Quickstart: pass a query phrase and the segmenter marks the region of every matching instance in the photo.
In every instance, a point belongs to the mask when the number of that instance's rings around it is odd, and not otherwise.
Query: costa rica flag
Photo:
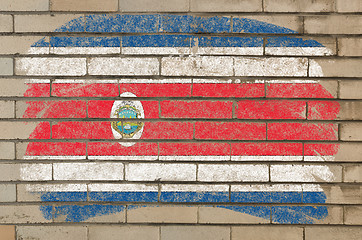
[[[305,40],[297,36],[295,31],[253,19],[234,17],[203,17],[184,15],[89,15],[75,19],[54,31],[73,34],[70,36],[56,35],[41,39],[30,47],[29,53],[40,56],[17,58],[16,66],[30,78],[25,96],[30,98],[23,117],[41,119],[30,137],[23,159],[51,161],[52,184],[28,184],[25,191],[41,195],[42,201],[59,202],[93,202],[84,206],[73,204],[42,208],[45,218],[67,214],[66,221],[83,221],[98,215],[107,214],[126,210],[122,204],[101,205],[108,202],[129,204],[128,209],[140,207],[139,203],[165,204],[176,203],[211,205],[269,220],[271,211],[273,223],[313,223],[328,217],[327,206],[312,205],[325,203],[326,196],[318,183],[335,181],[336,171],[322,162],[332,160],[338,149],[337,124],[318,122],[312,120],[334,120],[339,112],[339,103],[327,100],[336,97],[323,82],[313,78],[323,76],[323,71],[317,63],[305,57],[330,55],[331,51],[315,40]],[[30,180],[34,170],[45,171],[41,163],[32,168],[24,168],[21,176]],[[243,203],[266,204],[262,206],[242,206]],[[82,33],[88,36],[79,36],[74,33]],[[106,36],[92,36],[99,33]]]

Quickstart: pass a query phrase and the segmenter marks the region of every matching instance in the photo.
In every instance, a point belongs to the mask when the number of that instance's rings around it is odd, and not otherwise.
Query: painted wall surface
[[[0,108],[0,235],[5,239],[274,239],[361,239],[362,123],[361,50],[362,19],[358,2],[353,10],[343,10],[339,1],[246,0],[232,1],[149,1],[62,1],[34,0],[32,6],[25,7],[17,0],[0,2],[0,31]]]

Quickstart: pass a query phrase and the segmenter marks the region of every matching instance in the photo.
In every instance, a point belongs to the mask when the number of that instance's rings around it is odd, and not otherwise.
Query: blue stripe
[[[232,192],[230,198],[231,196],[231,202],[246,203],[302,203],[302,192]]]
[[[327,198],[325,193],[323,192],[303,192],[303,203],[325,203]]]
[[[252,19],[244,18],[233,18],[233,32],[236,33],[261,33],[282,34],[296,34],[297,32],[293,30],[268,23]]]
[[[267,38],[266,43],[266,47],[323,47],[323,45],[314,40],[303,40],[302,38],[298,38],[290,37],[282,36],[284,37],[273,37]]]
[[[198,46],[201,47],[262,47],[263,45],[263,38],[259,37],[199,37],[198,40]],[[196,37],[193,42],[193,46],[197,45],[196,44],[195,41]]]
[[[90,201],[107,201],[132,202],[157,202],[158,200],[158,192],[90,192],[89,195]]]
[[[161,192],[160,201],[163,202],[183,202],[187,203],[192,202],[205,202],[209,203],[220,202],[229,202],[229,193],[227,192]]]
[[[312,224],[316,222],[316,220],[322,220],[328,216],[328,208],[325,206],[277,206],[272,208],[272,223],[295,224]]]
[[[143,35],[141,36],[126,36],[122,37],[122,46],[125,47],[190,47],[190,40],[191,36],[187,35]]]
[[[76,201],[87,201],[87,192],[46,192],[41,194],[41,200],[45,202],[57,202]]]
[[[50,43],[51,47],[120,47],[120,37],[51,37],[50,39]]]

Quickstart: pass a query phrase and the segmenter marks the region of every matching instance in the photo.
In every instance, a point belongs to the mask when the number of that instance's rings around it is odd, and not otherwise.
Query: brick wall
[[[362,0],[67,0],[0,0],[0,240],[23,239],[219,239],[296,239],[300,240],[329,239],[362,239],[362,99]],[[113,108],[131,104],[141,119],[115,121]],[[138,126],[130,137],[113,125]]]

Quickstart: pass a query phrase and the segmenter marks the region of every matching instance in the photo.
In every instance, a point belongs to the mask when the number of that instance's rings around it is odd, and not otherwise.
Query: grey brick
[[[0,75],[4,75],[6,76],[13,75],[13,59],[11,58],[0,58]]]
[[[119,0],[119,5],[120,11],[125,12],[158,12],[156,11],[163,12],[185,12],[189,10],[189,1],[187,0]]]
[[[14,184],[0,184],[0,202],[15,202],[16,200],[16,185]]]
[[[151,240],[159,240],[159,227],[153,226],[89,226],[89,240],[105,240],[103,239],[112,240],[116,240],[120,239],[125,240],[131,240],[136,239],[140,240],[144,239]]]
[[[63,240],[67,239],[82,240],[87,240],[87,226],[17,226],[17,233],[18,239],[26,239],[49,240]]]
[[[260,0],[191,0],[190,5],[190,7],[191,11],[196,12],[261,12],[262,10],[262,1]]]
[[[40,206],[38,205],[0,205],[0,215],[1,223],[14,223],[12,224],[21,223],[48,223],[52,221],[45,218],[40,210]]]
[[[13,17],[10,15],[1,15],[0,13],[0,32],[12,32],[13,30]]]
[[[10,142],[0,142],[0,159],[10,160],[15,158],[15,148],[14,143]]]
[[[14,118],[14,110],[15,102],[13,101],[0,101],[0,118]]]
[[[1,11],[48,11],[49,9],[49,0],[1,0],[0,3],[0,7]]]

